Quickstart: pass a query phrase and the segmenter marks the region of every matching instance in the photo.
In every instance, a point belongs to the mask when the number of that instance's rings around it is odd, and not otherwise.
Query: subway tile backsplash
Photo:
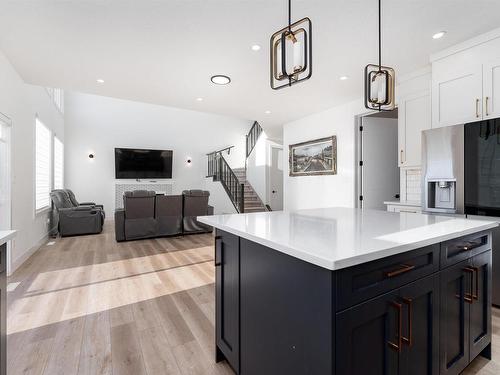
[[[403,190],[402,200],[410,201],[414,201],[421,202],[421,169],[407,169],[403,171],[404,181],[402,185]]]

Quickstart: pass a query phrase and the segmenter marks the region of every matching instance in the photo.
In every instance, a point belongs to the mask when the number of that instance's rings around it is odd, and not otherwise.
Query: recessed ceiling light
[[[270,110],[266,110],[265,113],[266,114],[271,114],[271,111]]]
[[[104,80],[102,79],[98,79],[96,80],[98,83],[102,83],[100,84],[104,83]]]
[[[262,48],[260,47],[262,46],[256,44],[252,45],[251,49],[254,51],[258,51]]]
[[[349,79],[349,77],[347,76],[340,76],[339,79],[340,80],[344,81],[345,80]]]
[[[202,97],[198,97],[197,99],[196,97],[196,101],[200,102],[204,100],[203,99]]]
[[[215,75],[211,77],[212,84],[213,83],[219,85],[226,85],[230,83],[231,81],[230,77],[223,75]]]
[[[446,31],[441,31],[436,33],[431,37],[434,39],[439,39],[443,37],[446,33]]]

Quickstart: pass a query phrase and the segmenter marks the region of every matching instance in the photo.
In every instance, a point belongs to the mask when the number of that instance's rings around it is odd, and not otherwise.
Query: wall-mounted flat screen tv
[[[172,162],[173,150],[157,150],[141,149],[119,148],[115,148],[115,179],[125,179],[168,178],[172,178]]]

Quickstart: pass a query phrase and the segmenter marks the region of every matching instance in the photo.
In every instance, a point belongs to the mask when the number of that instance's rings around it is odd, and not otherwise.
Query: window
[[[36,167],[35,180],[35,207],[36,211],[39,211],[49,207],[50,205],[51,172],[51,132],[37,117],[36,121],[35,148],[35,163]]]
[[[64,92],[62,89],[56,88],[51,88],[47,87],[45,88],[49,96],[54,103],[58,110],[62,113],[64,113]]]
[[[64,189],[64,146],[62,142],[56,137],[54,137],[54,189]]]

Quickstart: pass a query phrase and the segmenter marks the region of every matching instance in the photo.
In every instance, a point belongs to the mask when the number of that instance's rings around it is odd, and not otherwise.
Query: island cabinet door
[[[215,239],[216,290],[216,360],[217,362],[225,358],[229,363],[236,373],[239,373],[239,265],[239,259],[240,253],[238,237],[218,230]]]
[[[472,300],[470,295],[471,289],[472,272],[469,259],[444,270],[440,274],[440,374],[447,375],[459,374],[469,363],[469,316],[470,311],[469,306]]]
[[[473,301],[470,305],[470,360],[474,359],[481,352],[491,343],[491,303],[492,267],[492,252],[489,251],[476,256],[471,259],[471,267],[474,272],[472,276],[474,276],[473,285],[474,285],[473,294]]]
[[[396,292],[386,294],[336,314],[336,325],[337,329],[335,366],[337,375],[386,375],[399,374],[401,365],[401,351],[403,347],[402,332],[403,306]]]
[[[403,304],[403,341],[401,374],[410,375],[439,375],[439,291],[440,287],[439,280],[439,275],[436,274],[412,283],[400,289],[399,295],[400,300]]]

